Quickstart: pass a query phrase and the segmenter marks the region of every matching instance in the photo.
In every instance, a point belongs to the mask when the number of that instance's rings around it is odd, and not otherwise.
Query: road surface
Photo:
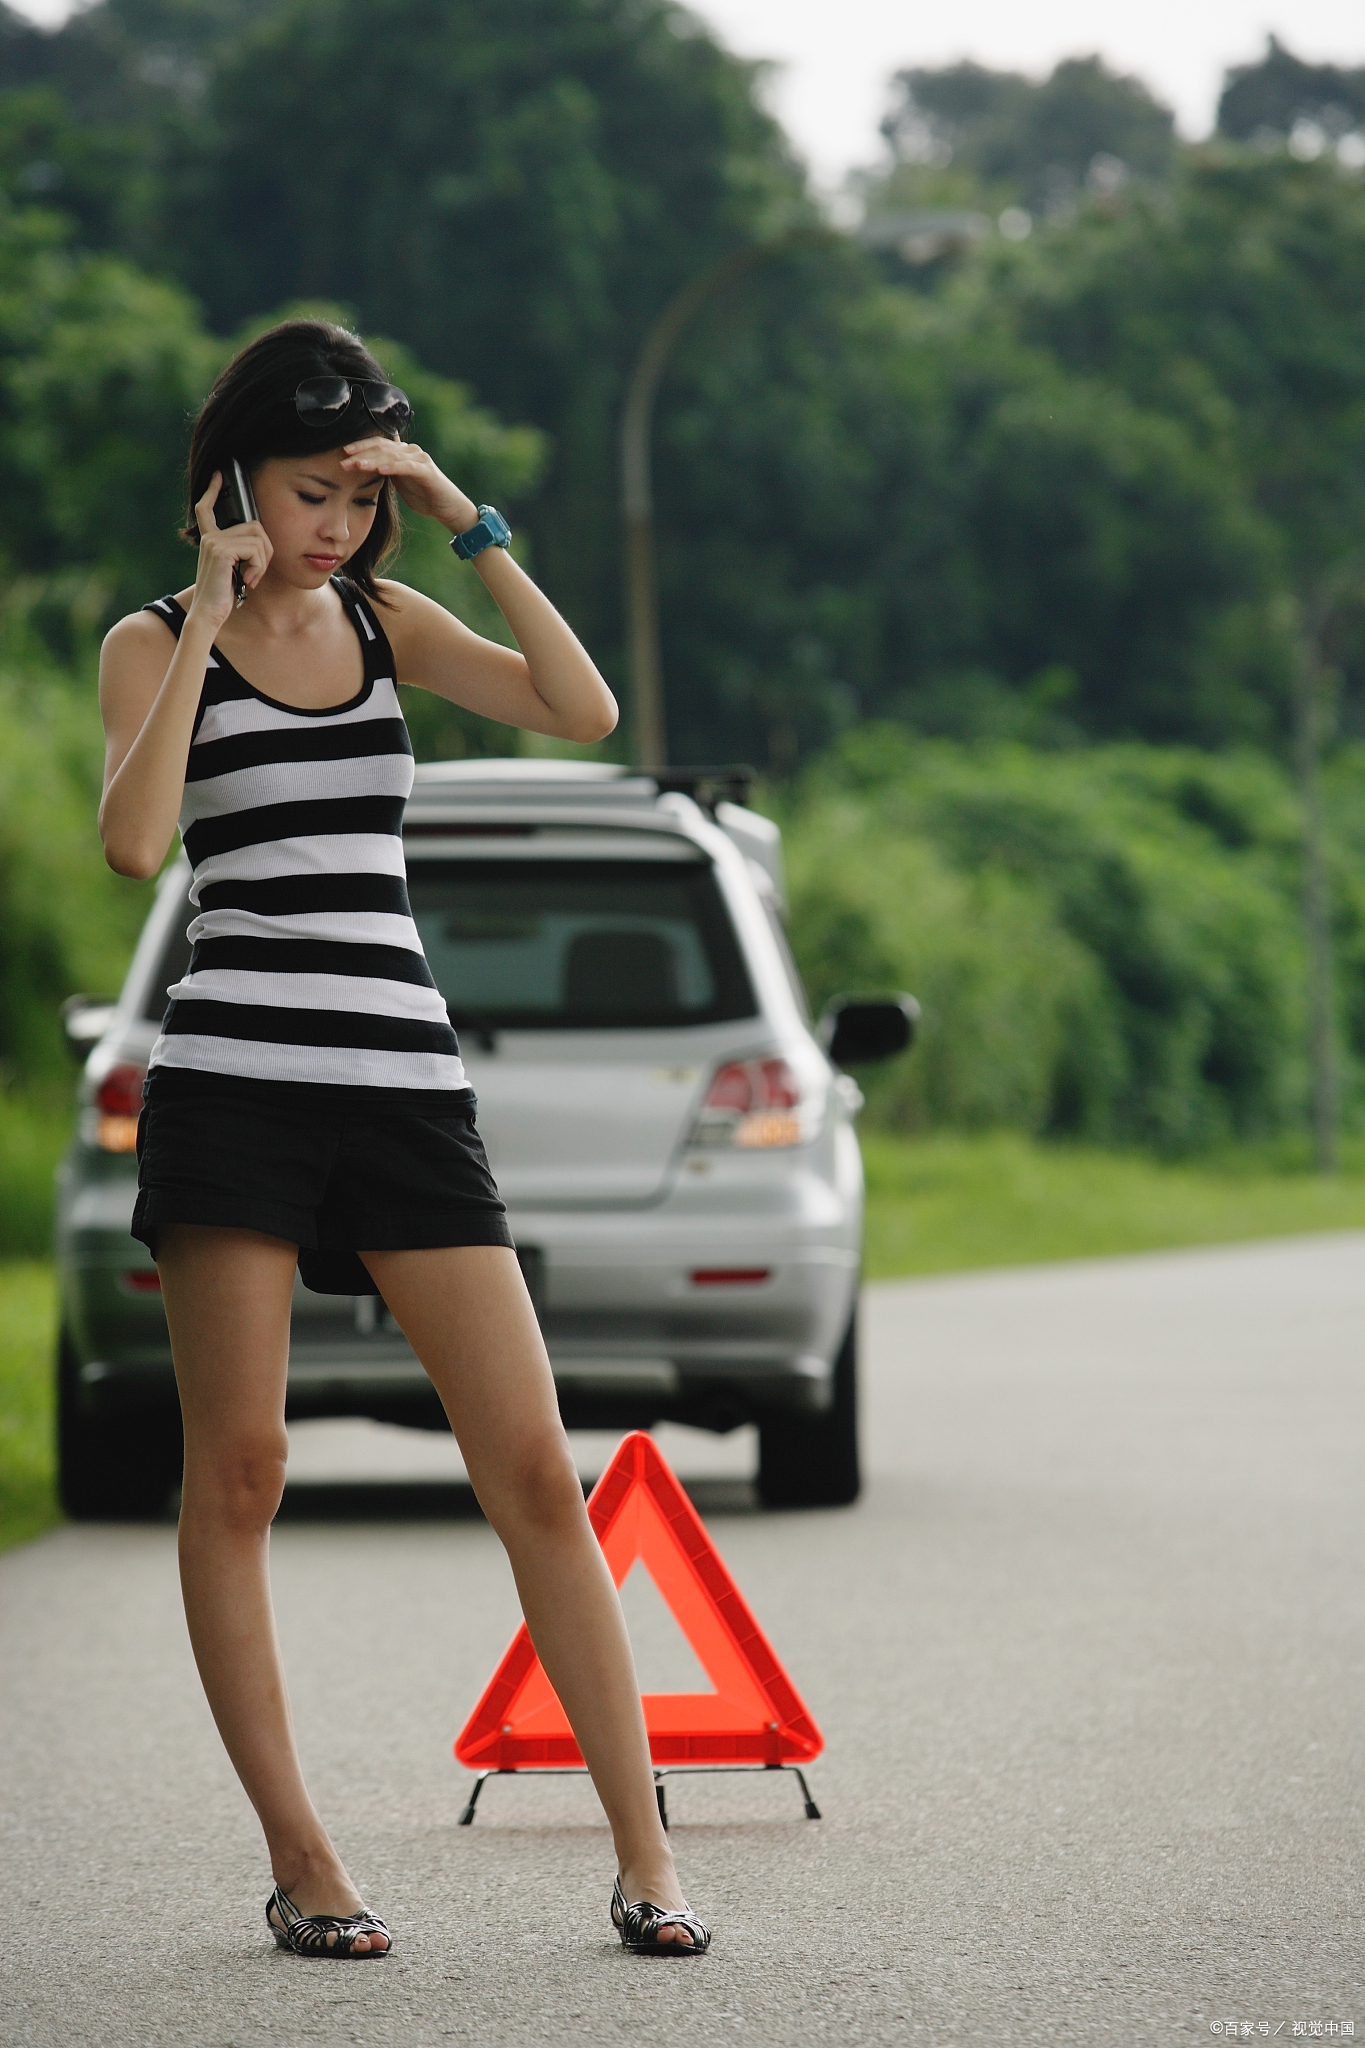
[[[665,1433],[713,1533],[828,1739],[811,1778],[825,1818],[808,1823],[788,1780],[721,1778],[672,1786],[674,1842],[693,1901],[717,1930],[709,1957],[671,1965],[626,1958],[607,1925],[611,1846],[586,1788],[566,1781],[493,1781],[473,1828],[455,1826],[467,1783],[449,1746],[512,1631],[517,1611],[500,1549],[453,1480],[448,1446],[348,1425],[301,1429],[287,1510],[274,1538],[277,1597],[303,1751],[315,1793],[359,1881],[396,1933],[390,1960],[335,1968],[278,1954],[261,1924],[268,1879],[253,1821],[217,1744],[183,1639],[171,1526],[66,1528],[0,1560],[0,1797],[6,1933],[0,1949],[0,2042],[26,2048],[277,2048],[458,2043],[693,2048],[712,2043],[1190,2042],[1236,2036],[1365,2040],[1361,1790],[1365,1760],[1365,1235],[875,1286],[866,1302],[868,1491],[852,1512],[758,1514],[741,1477],[747,1446]],[[688,1655],[633,1580],[629,1601],[647,1687],[690,1686]],[[425,1473],[409,1488],[357,1484],[360,1469]]]

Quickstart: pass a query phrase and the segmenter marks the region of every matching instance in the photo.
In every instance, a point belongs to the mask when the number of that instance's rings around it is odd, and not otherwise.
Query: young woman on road
[[[533,1642],[564,1705],[611,1826],[618,1865],[611,1916],[628,1948],[677,1956],[702,1952],[710,1935],[685,1905],[659,1816],[631,1651],[615,1589],[592,1531],[557,1408],[553,1378],[474,1120],[474,1101],[408,905],[400,831],[414,768],[394,683],[423,686],[497,722],[585,744],[613,730],[616,703],[574,634],[506,550],[506,527],[401,435],[411,408],[355,337],[320,322],[296,321],[257,338],[222,373],[196,421],[190,459],[190,535],[199,545],[194,585],[116,624],[104,644],[100,688],[108,751],[99,826],[110,866],[131,877],[157,873],[179,824],[194,872],[193,952],[151,1058],[139,1134],[139,1193],[133,1228],[158,1261],[184,1422],[185,1458],[178,1555],[191,1643],[221,1738],[262,1823],[276,1883],[266,1915],[277,1942],[305,1956],[375,1958],[390,1948],[388,1929],[363,1903],[309,1798],[299,1764],[272,1613],[267,1543],[286,1477],[285,1397],[291,1296],[296,1266],[326,1291],[378,1290],[442,1398],[480,1503],[506,1547]],[[484,640],[423,595],[375,575],[395,532],[394,492],[410,510],[444,524],[501,609],[519,651]],[[214,509],[234,458],[248,474],[260,516],[221,528]],[[325,1595],[363,1598],[359,1581]]]

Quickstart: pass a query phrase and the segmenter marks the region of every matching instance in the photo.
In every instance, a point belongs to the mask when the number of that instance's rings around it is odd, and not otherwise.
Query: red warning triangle
[[[823,1738],[762,1633],[686,1495],[648,1434],[627,1434],[589,1498],[588,1513],[618,1588],[637,1559],[642,1560],[716,1689],[710,1693],[642,1695],[654,1764],[804,1763],[821,1754]],[[454,1745],[456,1759],[472,1770],[581,1767],[584,1760],[523,1624]]]

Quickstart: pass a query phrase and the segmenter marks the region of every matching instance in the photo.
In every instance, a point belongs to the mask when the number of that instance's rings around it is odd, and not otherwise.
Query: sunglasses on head
[[[333,424],[346,412],[354,398],[358,398],[376,425],[401,431],[413,417],[413,408],[406,394],[396,386],[375,380],[350,381],[339,376],[306,379],[295,388],[294,403],[297,416],[306,424],[320,428]]]

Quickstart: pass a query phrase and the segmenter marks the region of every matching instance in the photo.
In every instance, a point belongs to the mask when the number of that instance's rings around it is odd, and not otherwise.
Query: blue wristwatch
[[[490,505],[478,506],[479,517],[477,523],[464,532],[453,537],[450,546],[458,558],[468,561],[489,545],[505,548],[510,547],[511,531],[503,516]]]

